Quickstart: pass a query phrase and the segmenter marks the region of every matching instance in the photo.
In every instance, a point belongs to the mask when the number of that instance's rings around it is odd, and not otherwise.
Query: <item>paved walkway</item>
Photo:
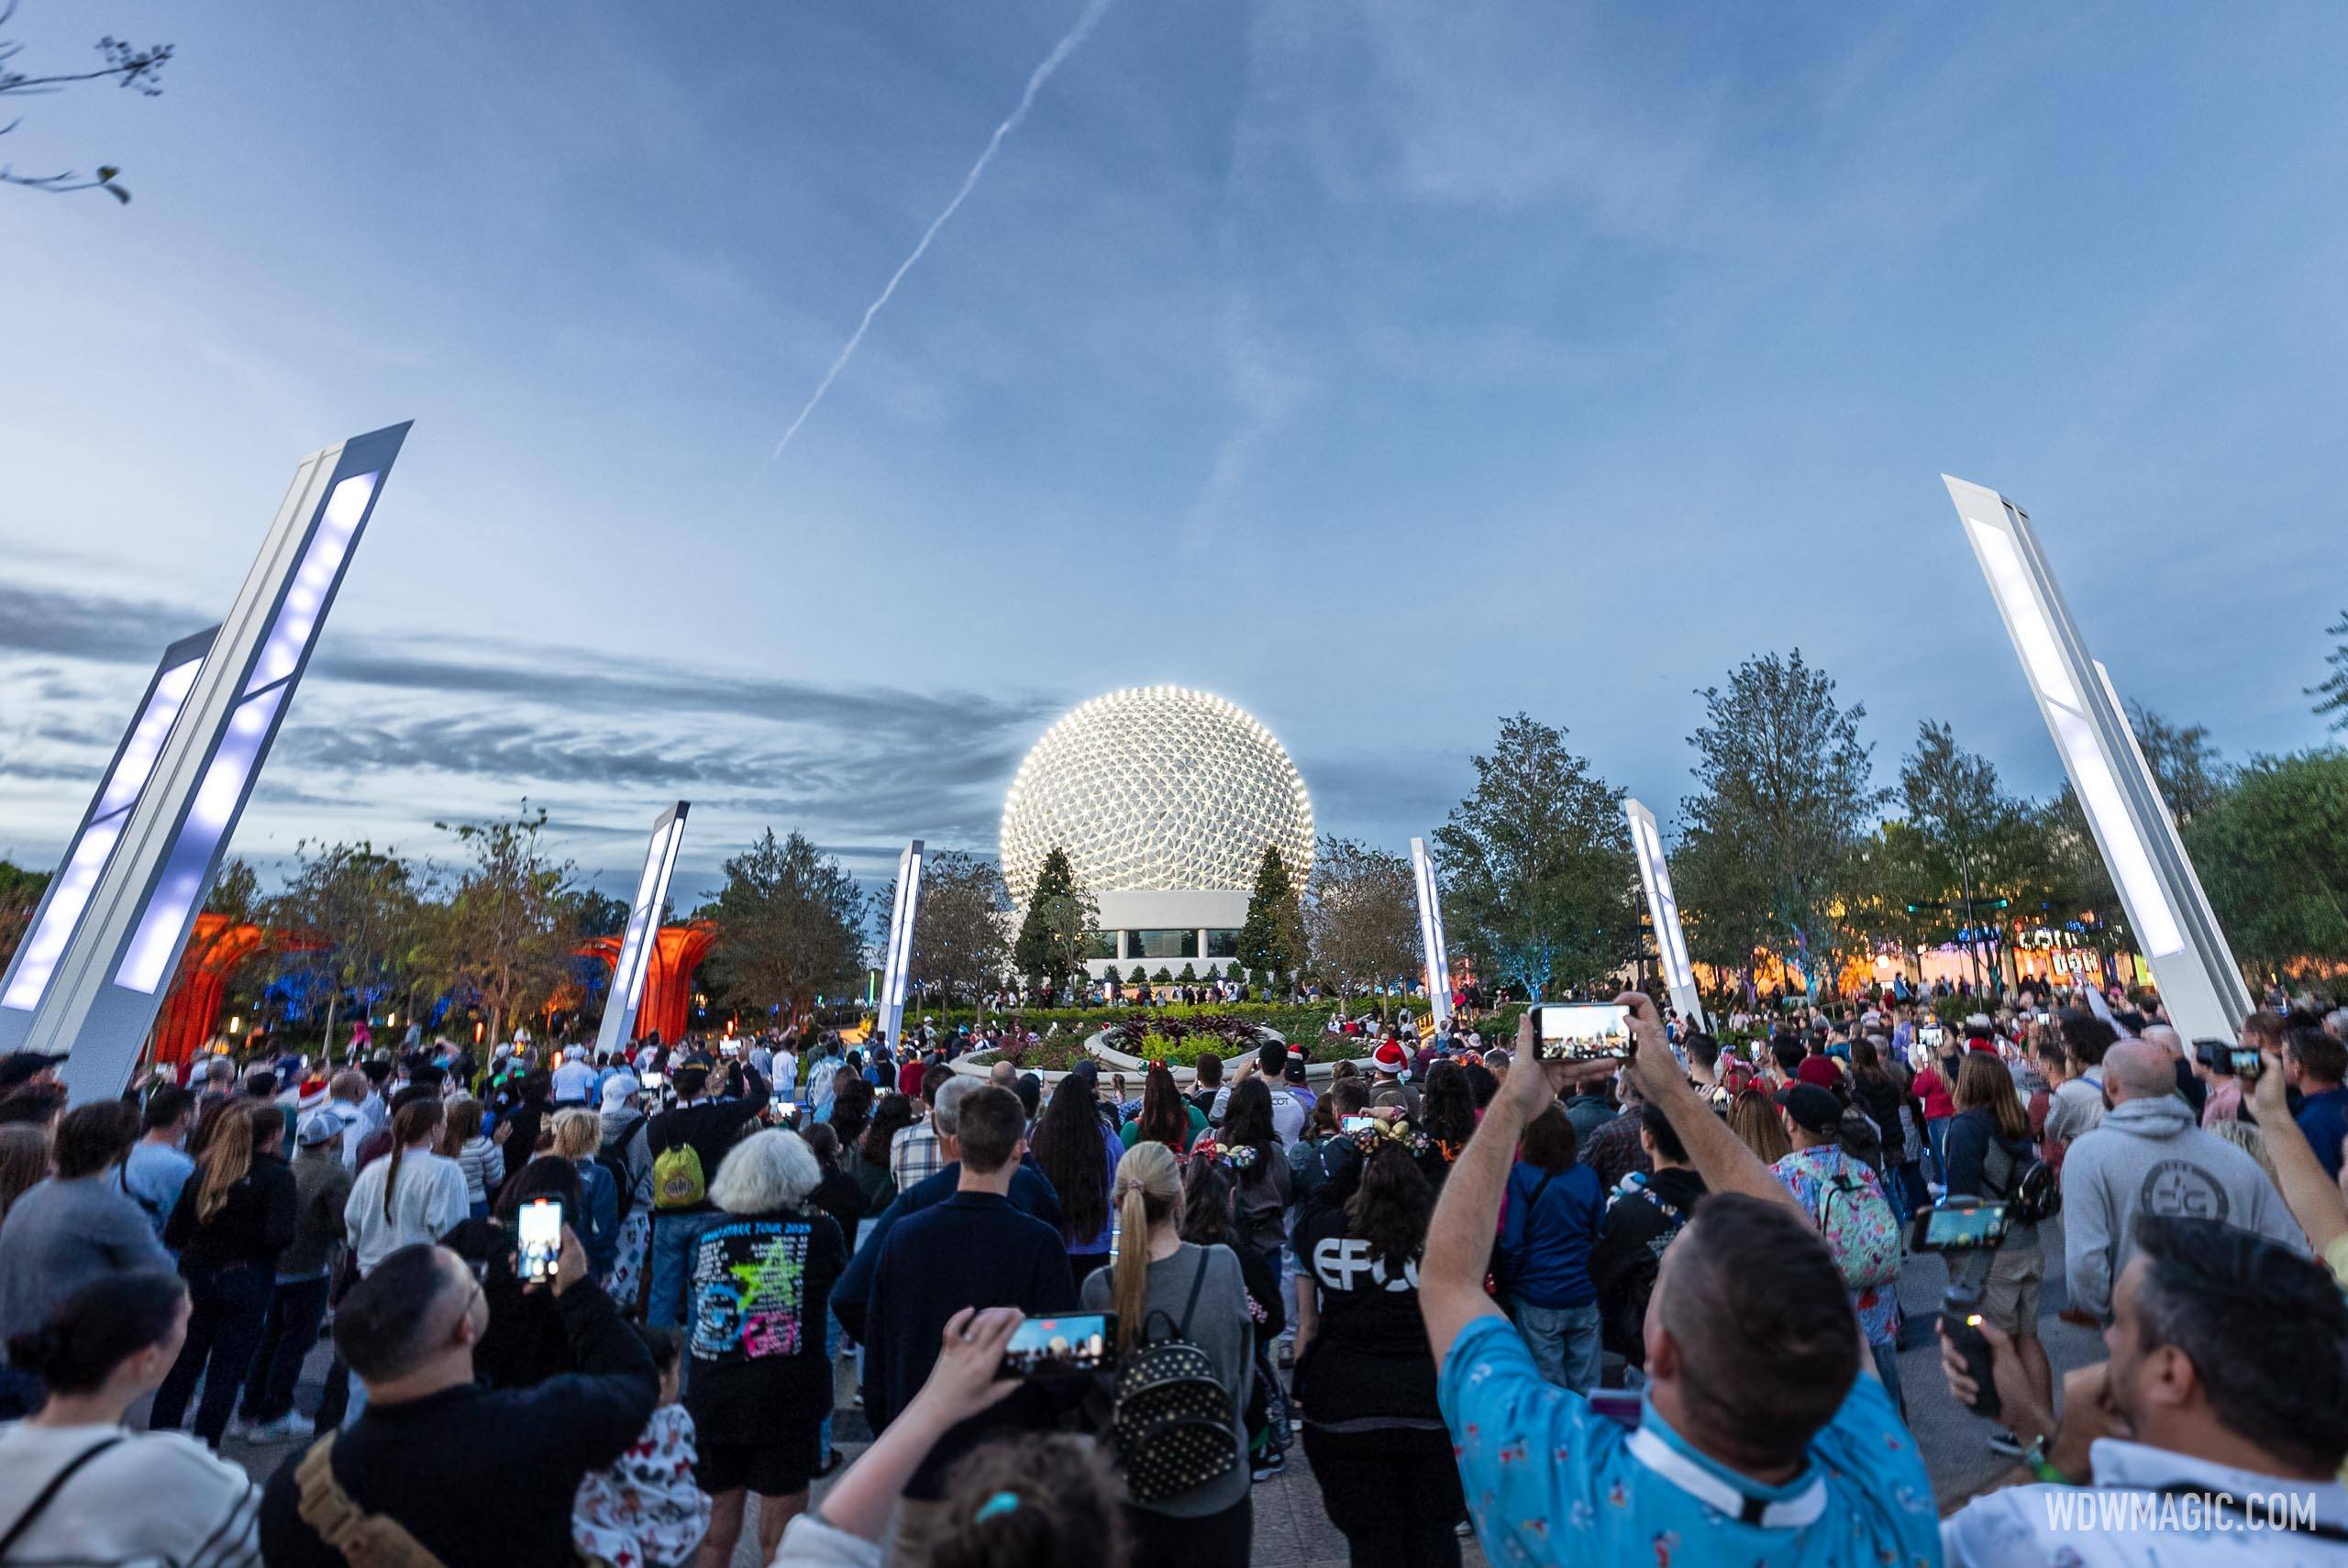
[[[1954,1406],[1942,1381],[1933,1328],[1946,1275],[1941,1259],[1922,1254],[1909,1261],[1899,1286],[1910,1320],[1899,1364],[1911,1422],[1944,1507],[1997,1475],[2010,1463],[1984,1446],[1991,1425]],[[1348,1560],[1344,1539],[1329,1519],[1300,1446],[1284,1474],[1255,1488],[1256,1522],[1252,1562],[1257,1568],[1343,1568]],[[2059,1380],[2066,1370],[2103,1357],[2100,1336],[2056,1320],[2063,1304],[2060,1227],[2047,1225],[2043,1238],[2050,1275],[2043,1296],[2040,1329]],[[850,1459],[862,1452],[870,1436],[854,1402],[853,1375],[843,1366],[835,1440]],[[264,1448],[231,1441],[226,1452],[262,1479],[292,1451],[288,1446]],[[298,1402],[313,1408],[327,1359],[323,1350],[312,1359]],[[755,1529],[747,1524],[734,1568],[762,1568],[756,1561]],[[1468,1568],[1484,1568],[1485,1559],[1471,1540],[1462,1553]],[[143,1419],[143,1410],[133,1412],[133,1425]]]

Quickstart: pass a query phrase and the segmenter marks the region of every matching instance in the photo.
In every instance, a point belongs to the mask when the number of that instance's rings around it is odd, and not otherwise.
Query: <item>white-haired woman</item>
[[[685,1401],[698,1435],[697,1481],[715,1507],[700,1558],[703,1568],[729,1568],[743,1523],[746,1491],[759,1493],[759,1562],[772,1562],[786,1523],[807,1507],[811,1480],[821,1465],[819,1429],[834,1400],[833,1373],[824,1339],[830,1292],[846,1262],[846,1247],[836,1222],[808,1201],[823,1175],[815,1154],[796,1133],[773,1128],[741,1140],[721,1163],[708,1195],[724,1217],[701,1232],[693,1252],[682,1309],[692,1365]]]

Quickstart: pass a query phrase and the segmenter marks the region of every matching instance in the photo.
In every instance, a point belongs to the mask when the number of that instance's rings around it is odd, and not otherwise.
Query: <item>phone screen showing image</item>
[[[558,1198],[538,1198],[523,1205],[517,1218],[516,1274],[524,1282],[551,1280],[556,1274],[561,1248],[564,1208]]]
[[[1003,1370],[1007,1375],[1028,1378],[1088,1372],[1114,1365],[1117,1319],[1113,1313],[1025,1319],[1014,1331],[1004,1351]]]
[[[1364,1115],[1345,1117],[1341,1122],[1341,1130],[1345,1134],[1353,1135],[1370,1131],[1376,1126],[1376,1119]]]
[[[1613,1003],[1541,1004],[1535,1010],[1539,1056],[1545,1060],[1581,1059],[1621,1055],[1627,1050],[1629,1040],[1627,1007]]]
[[[800,1107],[786,1096],[776,1095],[770,1098],[770,1113],[775,1122],[785,1127],[796,1127]]]
[[[1941,1207],[1933,1209],[1920,1220],[1919,1251],[1966,1252],[1994,1246],[2003,1240],[2008,1228],[2008,1206],[2001,1203],[1986,1203],[1969,1207]]]

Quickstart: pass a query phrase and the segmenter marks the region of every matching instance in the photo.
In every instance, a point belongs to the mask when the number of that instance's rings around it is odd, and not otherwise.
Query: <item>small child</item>
[[[696,1441],[693,1421],[680,1401],[681,1338],[672,1330],[639,1327],[634,1329],[650,1353],[660,1377],[659,1403],[637,1442],[611,1465],[583,1478],[574,1503],[573,1540],[582,1557],[626,1568],[681,1568],[694,1554],[710,1523],[712,1502],[695,1485]]]

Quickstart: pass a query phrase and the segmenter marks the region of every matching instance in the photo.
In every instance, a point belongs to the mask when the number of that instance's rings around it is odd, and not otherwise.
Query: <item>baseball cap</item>
[[[1830,1091],[1813,1085],[1799,1083],[1788,1086],[1777,1095],[1777,1103],[1785,1110],[1795,1124],[1814,1134],[1833,1133],[1839,1129],[1842,1118],[1841,1101]]]
[[[346,1132],[357,1118],[335,1103],[326,1107],[304,1114],[297,1122],[296,1142],[300,1146],[308,1147],[323,1144]]]
[[[640,1084],[633,1073],[626,1071],[615,1071],[602,1083],[601,1089],[601,1106],[605,1110],[613,1110],[624,1106],[628,1099],[640,1091]]]

